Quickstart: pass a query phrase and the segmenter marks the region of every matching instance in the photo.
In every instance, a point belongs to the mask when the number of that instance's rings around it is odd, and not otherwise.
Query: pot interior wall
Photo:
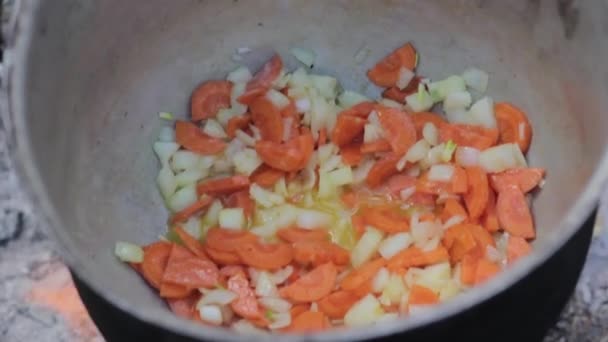
[[[606,72],[594,68],[607,58],[606,47],[593,43],[606,27],[592,6],[580,7],[578,24],[566,34],[564,23],[573,18],[559,16],[555,1],[438,1],[428,2],[378,1],[184,1],[144,1],[82,1],[43,2],[29,60],[27,119],[35,159],[51,198],[63,222],[71,254],[83,262],[87,276],[133,306],[147,310],[165,308],[137,275],[115,259],[112,252],[116,239],[148,244],[166,230],[167,213],[154,183],[158,165],[151,148],[161,125],[157,112],[167,110],[186,118],[189,93],[202,79],[221,78],[237,65],[230,59],[237,47],[250,47],[255,50],[242,61],[254,70],[277,49],[292,68],[297,64],[286,52],[290,46],[312,47],[318,55],[314,71],[338,76],[344,87],[377,96],[379,90],[369,85],[364,72],[377,60],[405,41],[413,41],[421,55],[420,74],[437,80],[472,65],[490,72],[489,95],[498,101],[512,101],[528,113],[535,132],[529,162],[549,170],[546,186],[536,199],[534,207],[539,236],[536,243],[541,249],[544,242],[560,235],[560,221],[581,192],[605,149],[607,120],[601,109],[606,108]],[[361,47],[372,51],[362,65],[355,64],[354,56]]]

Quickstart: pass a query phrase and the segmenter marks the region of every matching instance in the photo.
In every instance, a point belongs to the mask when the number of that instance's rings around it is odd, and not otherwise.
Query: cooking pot
[[[120,337],[174,340],[178,337],[205,340],[251,340],[258,337],[237,335],[231,331],[198,325],[175,317],[138,275],[116,259],[112,252],[116,239],[148,244],[165,231],[167,214],[154,182],[158,167],[151,146],[161,126],[156,113],[165,110],[187,116],[189,92],[202,80],[224,77],[235,65],[232,58],[236,48],[247,47],[253,49],[241,61],[255,71],[275,50],[282,54],[291,69],[297,65],[287,51],[294,46],[315,49],[317,56],[314,71],[337,76],[345,87],[376,97],[380,90],[369,86],[364,72],[380,58],[404,42],[413,41],[421,56],[419,73],[436,80],[472,65],[490,72],[489,94],[496,99],[514,102],[528,113],[535,133],[528,162],[547,168],[547,183],[536,197],[533,208],[538,234],[532,254],[487,283],[437,307],[409,318],[356,329],[340,329],[315,335],[284,335],[280,340],[348,340],[399,337],[439,340],[445,338],[540,338],[560,310],[576,281],[589,244],[590,224],[583,225],[596,206],[603,182],[608,177],[607,130],[608,50],[608,4],[604,1],[531,0],[527,1],[361,1],[268,1],[57,0],[53,1],[16,0],[13,15],[5,27],[7,49],[2,72],[2,110],[4,123],[10,131],[9,144],[24,186],[78,280],[86,303],[109,340]],[[370,55],[359,65],[353,57],[364,48]]]

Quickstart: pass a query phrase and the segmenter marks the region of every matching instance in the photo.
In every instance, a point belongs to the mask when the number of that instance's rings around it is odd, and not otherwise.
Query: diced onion
[[[222,108],[220,109],[219,109],[215,117],[222,125],[222,126],[226,126],[229,120],[234,117],[240,115],[235,113],[237,112],[231,108]],[[246,106],[245,109],[246,111]]]
[[[466,109],[461,108],[457,108],[457,109],[446,110],[446,116],[447,120],[451,123],[472,124],[476,124]]]
[[[401,190],[399,193],[400,197],[401,200],[405,201],[409,199],[416,191],[416,190],[415,186],[411,186]]]
[[[185,170],[175,175],[175,180],[177,187],[181,187],[190,185],[195,183],[200,180],[205,178],[208,174],[208,170]]]
[[[457,164],[464,167],[468,167],[478,165],[479,161],[479,156],[481,151],[475,148],[463,146],[457,148],[455,154],[455,160]]]
[[[401,67],[399,71],[399,75],[398,79],[396,83],[396,86],[401,90],[405,89],[414,77],[416,75],[412,71],[404,67]]]
[[[438,144],[439,143],[438,132],[437,127],[432,122],[428,122],[423,126],[423,130],[422,132],[423,138],[430,144],[428,145],[434,146]]]
[[[254,147],[256,143],[256,139],[255,139],[240,129],[239,129],[235,131],[235,135],[237,139],[238,139],[244,144],[250,147]]]
[[[404,283],[403,278],[397,274],[390,274],[389,280],[383,291],[381,296],[381,300],[391,305],[400,303],[402,297],[406,292],[407,290]]]
[[[397,233],[385,239],[379,246],[378,251],[384,259],[389,259],[403,250],[410,246],[413,241],[411,234],[404,232],[400,232],[402,233]]]
[[[372,159],[366,159],[358,165],[353,171],[353,182],[354,184],[358,184],[362,183],[366,179],[369,172],[373,166],[374,164],[374,160]]]
[[[278,295],[278,290],[269,273],[265,271],[259,271],[257,277],[255,284],[255,292],[257,296],[264,297],[274,297]]]
[[[364,143],[369,143],[383,138],[385,135],[383,128],[380,126],[375,124],[367,123],[369,124],[365,124],[364,129],[364,138],[363,136]]]
[[[228,74],[226,79],[234,83],[246,83],[250,80],[252,79],[252,75],[250,71],[247,67],[243,66],[240,66]]]
[[[376,273],[376,274],[372,280],[372,291],[375,293],[381,293],[384,289],[388,282],[390,277],[390,274],[387,268],[383,267]]]
[[[239,296],[237,294],[231,291],[224,289],[214,289],[206,292],[197,303],[197,308],[206,305],[225,305],[229,304]]]
[[[471,94],[467,91],[457,91],[449,94],[446,97],[443,104],[445,111],[449,111],[461,109],[466,109],[470,106],[472,101]]]
[[[338,151],[338,147],[332,143],[328,143],[318,147],[317,152],[318,162],[320,165],[324,165],[329,159],[331,157]]]
[[[175,192],[177,188],[177,184],[175,178],[175,176],[169,167],[165,165],[159,172],[156,180],[160,191],[164,199],[169,199]]]
[[[404,157],[407,162],[415,163],[423,159],[428,153],[431,147],[427,141],[422,138],[409,148]]]
[[[300,113],[304,113],[310,111],[311,107],[311,101],[307,98],[303,98],[296,100],[295,104],[297,112]]]
[[[263,162],[262,161],[255,150],[251,148],[245,148],[234,155],[232,159],[236,172],[248,176],[252,174]]]
[[[527,164],[518,144],[510,143],[503,144],[489,148],[481,152],[479,156],[479,165],[487,172],[494,173],[503,171],[511,168],[522,167],[527,167]]]
[[[486,249],[486,256],[488,260],[497,263],[501,263],[504,259],[503,255],[500,253],[498,249],[493,246],[487,244]]]
[[[475,102],[471,107],[469,111],[469,114],[474,122],[487,128],[496,128],[497,124],[496,119],[494,113],[494,103],[491,98],[487,96]]]
[[[200,217],[196,216],[191,216],[182,226],[182,228],[191,236],[198,240],[200,240],[201,236],[202,236],[201,225],[201,221]]]
[[[342,166],[342,160],[340,156],[336,155],[333,155],[324,162],[320,164],[319,172],[322,173],[326,173]]]
[[[351,252],[351,262],[354,267],[357,267],[369,260],[377,250],[383,238],[383,233],[376,229],[368,226],[365,232],[361,237]]]
[[[196,187],[193,183],[192,185],[186,186],[180,189],[172,195],[169,199],[167,204],[170,210],[177,212],[182,210],[186,208],[196,202],[198,198],[196,191]]]
[[[173,128],[168,126],[164,126],[160,128],[158,140],[161,142],[174,142],[175,140],[175,132]]]
[[[303,64],[309,68],[311,68],[314,64],[315,59],[316,57],[316,53],[312,50],[304,48],[296,47],[290,49],[291,54],[299,61]]]
[[[433,100],[431,96],[425,89],[423,84],[419,84],[418,92],[407,96],[406,98],[406,102],[410,109],[415,112],[419,112],[428,111],[433,105]]]
[[[221,325],[223,321],[221,309],[215,305],[203,305],[197,308],[201,319],[205,322],[214,325]]]
[[[313,229],[317,228],[328,227],[331,222],[332,218],[329,214],[317,210],[307,209],[300,209],[297,216],[296,223],[298,227],[308,229]]]
[[[191,170],[197,168],[198,164],[200,161],[200,156],[197,154],[190,151],[184,150],[180,150],[175,152],[172,156],[170,163],[172,169],[176,172],[186,170]]]
[[[270,89],[266,94],[266,98],[272,102],[275,107],[280,110],[284,108],[290,104],[290,102],[289,98],[282,93],[274,89]]]
[[[425,268],[420,270],[417,274],[413,283],[423,286],[432,290],[438,293],[446,284],[450,280],[451,274],[451,268],[449,262],[445,262],[437,264],[426,266]]]
[[[486,91],[488,83],[489,76],[486,72],[476,68],[469,68],[463,72],[462,76],[467,86],[477,91],[482,93]]]
[[[380,302],[372,294],[368,294],[353,305],[344,316],[344,324],[347,326],[364,326],[373,323],[385,313],[381,306]]]
[[[220,227],[227,229],[240,230],[245,227],[246,219],[242,208],[224,208],[219,213],[218,219]]]
[[[442,226],[436,222],[430,221],[419,222],[417,212],[411,218],[410,227],[411,231],[411,235],[416,246],[420,248],[424,246],[431,240],[442,233]]]
[[[273,81],[271,85],[273,89],[281,90],[282,89],[286,87],[288,83],[291,78],[291,74],[289,73],[284,69],[283,68],[280,72],[279,76]]]
[[[291,323],[291,316],[290,312],[282,312],[278,313],[273,314],[273,322],[268,325],[268,329],[274,330],[283,328],[288,327]]]
[[[381,98],[378,102],[378,103],[387,107],[395,108],[399,109],[403,109],[403,105],[400,103],[391,99],[385,98]]]
[[[349,184],[353,182],[353,174],[351,169],[349,166],[345,166],[337,169],[328,173],[328,176],[331,182],[336,186],[340,186]]]
[[[462,91],[466,90],[465,80],[460,76],[456,75],[452,75],[447,78],[446,79],[428,84],[429,89],[431,97],[434,102],[442,101],[450,94],[454,92]]]
[[[283,283],[292,275],[294,271],[294,267],[290,265],[287,266],[271,274],[272,279],[275,284],[279,285]]]
[[[285,200],[283,197],[267,190],[254,183],[250,187],[249,193],[252,198],[260,205],[267,208],[277,205],[283,204]]]
[[[338,83],[336,78],[324,75],[308,75],[314,87],[318,90],[320,95],[328,100],[335,100],[337,93],[337,85]]]
[[[431,148],[424,159],[419,162],[421,162],[421,166],[426,166],[426,169],[427,168],[433,165],[441,162],[441,156],[445,147],[445,143],[441,143],[441,144],[435,146]]]
[[[429,171],[428,177],[430,181],[448,182],[452,179],[454,172],[454,166],[447,164],[435,164],[437,165],[432,165]]]
[[[203,132],[209,136],[221,139],[227,138],[227,135],[222,126],[217,120],[213,119],[207,119],[203,129]]]
[[[210,205],[202,219],[202,222],[206,225],[210,226],[214,226],[218,224],[219,222],[219,215],[220,211],[224,208],[220,200],[216,199]]]
[[[180,145],[174,142],[155,142],[153,145],[153,149],[157,156],[160,162],[162,167],[168,165],[169,160],[174,153],[178,151]]]
[[[461,291],[460,286],[459,286],[457,281],[456,281],[452,279],[448,281],[447,281],[443,288],[441,290],[439,294],[439,298],[441,302],[443,302],[449,299],[454,297],[456,295]]]
[[[234,83],[231,90],[231,106],[230,110],[233,116],[241,115],[247,112],[247,106],[239,102],[238,103],[238,98],[244,93],[246,88],[247,82],[240,82],[238,83]],[[228,122],[219,121],[224,125]],[[219,111],[218,114],[219,117]]]
[[[114,253],[121,261],[126,262],[135,263],[139,263],[143,262],[144,254],[143,249],[139,246],[128,242],[118,241],[115,245]]]
[[[361,94],[352,91],[346,90],[345,90],[338,96],[337,101],[340,106],[345,109],[349,108],[357,104],[364,102],[370,101],[371,100],[367,97]]]
[[[444,162],[450,162],[452,159],[455,149],[456,151],[457,145],[451,140],[450,140],[445,143],[444,149],[442,150],[441,159]]]
[[[421,171],[420,167],[417,163],[416,165],[410,166],[406,171],[406,175],[414,177],[418,177],[420,175]]]
[[[464,222],[464,220],[467,218],[461,215],[455,215],[446,220],[446,222],[442,225],[442,229],[445,230],[457,224]]]
[[[259,300],[260,304],[264,307],[273,311],[279,313],[289,312],[292,306],[291,303],[285,300],[278,297],[274,297],[262,296]]]

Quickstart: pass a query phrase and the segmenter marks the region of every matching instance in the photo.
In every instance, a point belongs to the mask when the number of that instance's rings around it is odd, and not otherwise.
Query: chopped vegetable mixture
[[[317,54],[301,47],[290,50],[306,67],[291,72],[285,69],[280,55],[275,55],[253,75],[246,67],[239,67],[222,80],[203,81],[191,94],[190,120],[175,120],[172,113],[160,113],[160,117],[175,125],[163,128],[154,148],[161,165],[156,182],[171,214],[166,238],[142,247],[126,242],[116,243],[116,255],[131,266],[164,298],[175,315],[207,325],[226,326],[245,333],[263,330],[292,333],[313,332],[341,326],[360,326],[414,314],[485,282],[529,252],[536,232],[526,196],[544,182],[545,169],[529,167],[524,156],[531,143],[532,129],[526,113],[509,102],[495,102],[484,94],[488,83],[488,74],[476,68],[433,82],[416,73],[419,55],[409,42],[386,56],[366,73],[372,83],[385,89],[382,98],[375,101],[355,92],[341,89],[336,78],[309,73]]]

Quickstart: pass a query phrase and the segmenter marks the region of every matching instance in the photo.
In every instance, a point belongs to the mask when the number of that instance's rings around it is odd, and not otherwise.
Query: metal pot
[[[92,312],[107,327],[123,327],[122,336],[152,336],[154,340],[179,336],[207,340],[252,340],[226,330],[202,327],[176,318],[136,275],[112,256],[113,243],[118,239],[146,243],[163,233],[167,216],[154,182],[157,165],[150,147],[159,130],[157,111],[170,111],[186,115],[189,93],[200,80],[221,77],[234,66],[230,58],[236,48],[247,46],[255,50],[243,61],[254,70],[275,50],[286,56],[290,46],[312,47],[318,55],[315,71],[337,75],[345,87],[377,95],[378,89],[366,88],[365,70],[382,56],[405,41],[413,40],[422,57],[419,71],[427,77],[438,78],[472,65],[490,71],[491,80],[488,93],[497,99],[513,101],[525,109],[533,123],[534,139],[528,160],[548,169],[547,183],[533,203],[538,234],[534,253],[490,282],[422,315],[360,329],[337,330],[305,338],[315,340],[353,340],[395,336],[490,336],[497,340],[514,332],[524,317],[543,316],[543,329],[556,314],[572,289],[588,246],[589,230],[580,228],[597,203],[603,181],[608,177],[608,119],[603,110],[608,107],[607,26],[608,6],[604,1],[480,1],[209,1],[25,0],[16,2],[15,15],[6,27],[8,48],[2,74],[3,118],[12,133],[9,143],[26,187],[39,211],[46,219],[69,265],[87,289],[105,309],[102,317]],[[354,56],[363,46],[372,52],[362,65],[355,64]],[[286,340],[301,340],[301,336],[282,336]],[[488,333],[472,334],[476,328]]]

